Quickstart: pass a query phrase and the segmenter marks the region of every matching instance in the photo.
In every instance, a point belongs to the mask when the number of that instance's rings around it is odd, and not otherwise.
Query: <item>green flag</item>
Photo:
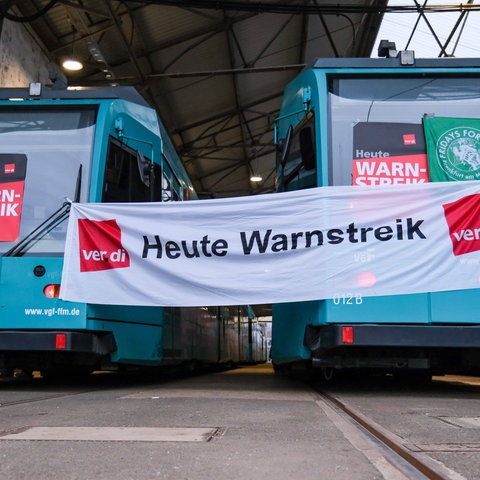
[[[430,181],[449,181],[480,180],[480,119],[476,118],[431,117],[423,119],[428,159],[428,164]]]

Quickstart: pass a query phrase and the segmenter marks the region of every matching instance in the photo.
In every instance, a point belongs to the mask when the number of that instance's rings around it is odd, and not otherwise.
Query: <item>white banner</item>
[[[260,196],[171,203],[97,204],[72,204],[69,222],[61,291],[61,299],[104,304],[188,306],[276,303],[331,298],[344,295],[372,296],[476,288],[480,287],[480,182],[446,182],[405,186],[365,187],[327,187]]]

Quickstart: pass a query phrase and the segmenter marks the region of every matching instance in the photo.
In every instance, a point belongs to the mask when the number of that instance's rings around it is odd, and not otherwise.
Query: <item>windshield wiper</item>
[[[22,256],[27,250],[59,224],[69,215],[71,202],[67,201],[57,210],[53,213],[43,222],[9,250],[2,255],[6,257],[11,256]]]
[[[73,202],[77,204],[80,200],[81,187],[82,179],[82,171],[83,167],[81,163],[79,166],[79,170],[77,174],[76,186],[74,199]]]
[[[25,237],[1,256],[8,257],[16,257],[21,256],[32,246],[52,230],[59,225],[69,216],[72,201],[67,200],[60,208],[55,211]],[[78,170],[75,193],[74,201],[79,203],[81,188],[82,166],[80,165]]]

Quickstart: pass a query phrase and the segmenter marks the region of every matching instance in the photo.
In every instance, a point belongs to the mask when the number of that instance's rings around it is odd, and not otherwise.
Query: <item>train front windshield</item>
[[[375,172],[369,172],[368,181],[361,177],[355,183],[352,168],[352,158],[368,158],[380,160],[391,140],[388,133],[397,125],[402,128],[400,124],[407,124],[410,131],[422,133],[422,117],[427,116],[434,116],[468,118],[478,118],[480,110],[480,82],[477,76],[456,77],[449,75],[441,76],[417,75],[413,74],[397,76],[330,76],[329,81],[329,130],[330,134],[329,151],[329,185],[376,184]]]
[[[81,201],[87,201],[91,166],[96,114],[96,110],[91,107],[71,107],[52,108],[44,106],[26,108],[20,107],[0,107],[0,254],[4,254],[14,247],[23,239],[31,237],[33,232],[44,222],[60,209],[67,199]],[[24,248],[16,255],[63,255],[67,224],[66,218],[58,224],[48,226],[42,234]]]

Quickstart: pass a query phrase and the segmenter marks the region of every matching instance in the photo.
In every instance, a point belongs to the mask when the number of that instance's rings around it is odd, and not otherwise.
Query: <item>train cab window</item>
[[[153,172],[150,172],[151,163],[149,159],[122,144],[111,139],[109,146],[105,171],[102,202],[146,202],[154,200],[160,200],[160,186],[155,178],[160,178],[160,169],[156,163],[153,167]]]
[[[369,158],[374,159],[385,155],[384,144],[389,141],[381,134],[390,126],[410,124],[413,130],[422,132],[422,120],[425,115],[450,117],[477,118],[480,106],[480,91],[478,76],[455,77],[450,75],[441,76],[415,75],[403,75],[389,76],[341,76],[333,75],[329,77],[328,107],[329,111],[329,185],[350,185],[354,182],[353,159]],[[367,184],[375,184],[375,176],[370,174]],[[377,124],[386,128],[375,128]],[[369,149],[363,146],[368,145]]]
[[[15,200],[12,216],[16,221],[13,228],[0,226],[0,252],[4,253],[19,245],[18,240],[10,241],[13,236],[23,240],[35,237],[39,226],[47,222],[47,226],[41,230],[37,240],[23,243],[24,246],[15,254],[22,255],[51,255],[55,256],[63,254],[68,222],[62,221],[58,223],[48,221],[62,205],[66,198],[82,202],[88,201],[88,187],[94,148],[97,108],[90,105],[36,105],[36,101],[21,106],[19,102],[9,101],[10,106],[3,105],[0,109],[0,151],[2,167],[10,165],[9,169],[2,168],[3,177],[0,181],[0,194],[2,190],[2,184],[6,181],[5,174],[16,177],[15,185],[21,185],[21,189],[15,192]],[[5,208],[6,203],[0,204]]]
[[[294,129],[289,129],[285,139],[281,143],[281,147],[277,155],[278,186],[280,191],[294,190],[315,187],[317,184],[316,165],[315,134],[314,115],[310,111],[306,118]]]

